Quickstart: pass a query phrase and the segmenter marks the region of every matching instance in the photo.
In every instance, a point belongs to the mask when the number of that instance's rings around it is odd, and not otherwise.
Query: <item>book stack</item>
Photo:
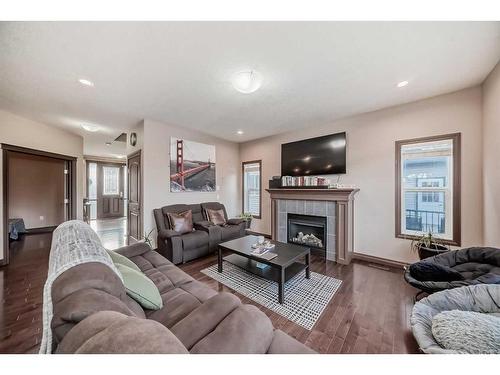
[[[329,179],[323,177],[307,176],[282,176],[281,181],[281,187],[300,187],[305,186],[303,187],[312,186],[325,186],[325,187],[329,185]]]

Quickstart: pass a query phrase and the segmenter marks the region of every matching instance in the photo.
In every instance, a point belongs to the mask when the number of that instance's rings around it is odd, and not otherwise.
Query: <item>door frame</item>
[[[77,183],[76,179],[77,173],[77,157],[33,149],[24,147],[1,143],[0,147],[2,151],[2,170],[3,176],[2,180],[3,202],[3,227],[2,229],[4,237],[3,241],[4,259],[0,261],[0,266],[8,265],[10,261],[9,241],[8,230],[8,211],[9,207],[8,197],[9,157],[11,152],[23,153],[26,154],[46,157],[54,159],[64,160],[68,171],[66,179],[65,190],[68,195],[68,201],[67,210],[65,210],[65,220],[71,220],[76,219],[76,214],[77,210],[76,201],[77,194],[76,191]]]
[[[126,240],[128,245],[130,245],[130,222],[131,224],[130,215],[130,196],[131,198],[130,190],[131,186],[130,181],[130,159],[134,158],[139,156],[140,162],[140,171],[139,176],[140,180],[139,185],[139,205],[140,209],[139,214],[139,231],[142,237],[143,229],[143,223],[144,219],[143,212],[143,195],[142,182],[143,178],[142,159],[142,151],[140,149],[128,155],[127,156],[127,192],[127,196],[128,200],[126,218],[127,216],[127,233]]]

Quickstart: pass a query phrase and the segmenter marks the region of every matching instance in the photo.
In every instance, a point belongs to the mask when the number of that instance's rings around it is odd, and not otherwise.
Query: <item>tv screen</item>
[[[335,174],[341,174],[346,173],[346,132],[334,134],[283,144],[282,143],[281,158],[282,176],[299,176]]]

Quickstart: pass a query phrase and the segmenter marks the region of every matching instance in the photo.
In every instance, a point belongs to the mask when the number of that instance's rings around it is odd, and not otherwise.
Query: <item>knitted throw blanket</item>
[[[59,275],[71,268],[78,265],[90,262],[97,262],[105,264],[109,267],[123,280],[121,275],[114,265],[110,257],[102,245],[98,236],[87,224],[81,221],[71,220],[60,225],[54,230],[49,260],[48,276],[44,287],[43,304],[43,333],[40,350],[40,354],[50,354],[53,348],[51,324],[53,313],[53,307],[51,295],[51,291],[52,285]]]

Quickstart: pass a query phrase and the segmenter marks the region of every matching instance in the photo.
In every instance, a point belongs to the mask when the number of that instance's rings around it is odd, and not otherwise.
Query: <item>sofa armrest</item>
[[[164,240],[172,237],[181,236],[181,233],[175,231],[171,229],[163,229],[158,232],[158,237],[159,239]]]
[[[228,220],[227,219],[227,224],[232,225],[240,225],[240,224],[245,222],[247,220],[240,218],[233,218]]]
[[[158,232],[157,241],[157,250],[161,255],[165,257],[170,261],[175,264],[179,264],[183,262],[183,250],[182,235],[178,232],[174,231],[170,229],[163,229]]]
[[[209,247],[210,251],[216,251],[217,245],[221,242],[222,238],[222,230],[220,226],[216,225],[209,221],[203,221],[194,223],[194,229],[204,231],[209,234]]]
[[[147,252],[152,250],[150,246],[144,242],[139,242],[126,246],[120,247],[114,251],[128,258],[135,256],[141,255]]]

